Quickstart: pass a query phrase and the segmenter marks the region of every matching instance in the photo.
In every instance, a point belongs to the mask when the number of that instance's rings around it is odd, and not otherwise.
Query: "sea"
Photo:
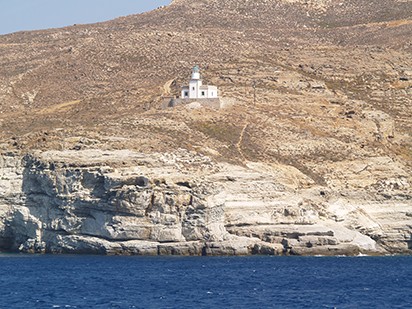
[[[403,256],[373,257],[276,257],[270,256],[232,257],[144,257],[61,255],[4,255],[0,256],[0,309],[17,308],[332,308],[412,308],[412,257]]]

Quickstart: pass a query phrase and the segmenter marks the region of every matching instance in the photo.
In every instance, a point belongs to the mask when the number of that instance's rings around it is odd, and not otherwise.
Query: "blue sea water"
[[[0,308],[197,308],[412,308],[412,257],[151,257],[56,256],[0,255]]]

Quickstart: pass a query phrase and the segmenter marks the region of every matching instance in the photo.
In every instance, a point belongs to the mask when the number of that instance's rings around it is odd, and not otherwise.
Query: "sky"
[[[109,20],[117,17],[144,12],[154,9],[160,6],[169,4],[172,0],[0,0],[0,34],[5,34],[25,30],[32,30],[43,29],[67,26],[75,24],[83,24],[92,23]]]

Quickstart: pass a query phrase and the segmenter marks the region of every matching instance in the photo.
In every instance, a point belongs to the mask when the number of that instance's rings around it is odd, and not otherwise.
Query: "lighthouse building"
[[[192,71],[191,79],[188,86],[182,87],[181,98],[186,99],[213,99],[218,98],[218,88],[215,86],[203,85],[200,72],[199,66],[195,66]]]

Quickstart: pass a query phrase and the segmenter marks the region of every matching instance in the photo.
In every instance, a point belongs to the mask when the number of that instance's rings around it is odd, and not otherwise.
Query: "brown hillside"
[[[234,162],[258,161],[286,163],[295,166],[317,182],[324,184],[332,178],[345,176],[330,175],[331,170],[345,170],[350,162],[376,157],[389,157],[407,166],[410,173],[412,165],[412,5],[412,1],[356,0],[342,1],[218,0],[178,0],[169,6],[144,14],[130,16],[103,23],[32,32],[21,32],[0,37],[0,118],[2,146],[4,150],[101,148],[106,149],[127,148],[145,152],[162,151],[180,148],[198,151],[220,160]],[[162,95],[177,94],[180,86],[186,83],[193,64],[201,64],[206,82],[218,85],[224,97],[234,98],[237,103],[232,107],[218,111],[209,110],[161,109]]]

